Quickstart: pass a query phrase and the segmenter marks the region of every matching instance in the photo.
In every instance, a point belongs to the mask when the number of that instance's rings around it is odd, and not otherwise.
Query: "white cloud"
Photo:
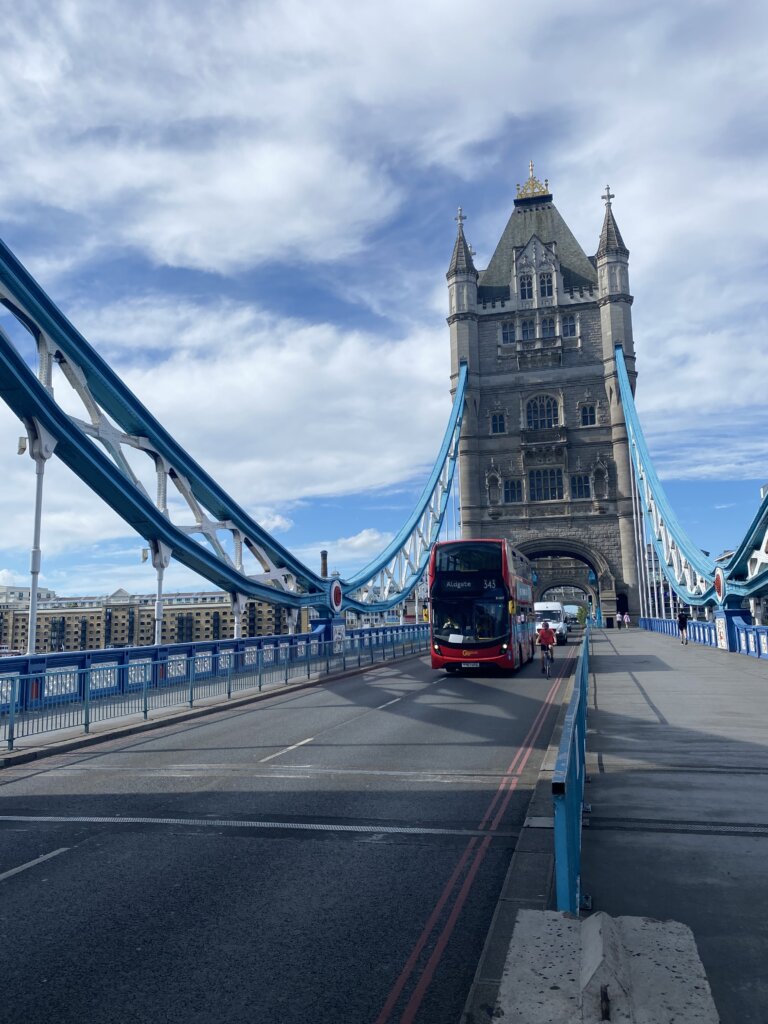
[[[450,409],[446,336],[444,330],[422,330],[384,345],[378,337],[325,324],[314,325],[272,317],[262,320],[238,309],[232,309],[233,330],[219,312],[198,311],[196,337],[235,338],[236,356],[228,344],[189,354],[183,334],[170,342],[160,364],[122,368],[125,381],[174,436],[232,494],[247,507],[322,495],[337,495],[380,488],[424,472],[434,461]],[[147,315],[147,322],[167,322],[168,314],[161,306],[157,318]]]

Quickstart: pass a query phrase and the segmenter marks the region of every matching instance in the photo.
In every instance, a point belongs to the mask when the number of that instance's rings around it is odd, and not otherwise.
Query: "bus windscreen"
[[[500,573],[502,568],[502,557],[501,548],[497,545],[487,543],[481,544],[462,543],[437,548],[435,554],[435,573],[450,572],[493,572]]]
[[[502,641],[508,638],[509,628],[509,614],[506,600],[490,600],[438,599],[433,602],[433,637],[448,643],[456,643],[494,641]]]

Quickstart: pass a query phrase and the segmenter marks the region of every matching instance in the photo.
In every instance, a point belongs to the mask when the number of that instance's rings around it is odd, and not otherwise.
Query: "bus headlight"
[[[438,644],[434,642],[433,647],[434,651],[439,654],[440,653],[440,649]]]
[[[508,648],[508,644],[505,643],[501,645],[501,649],[502,651],[506,651]]]

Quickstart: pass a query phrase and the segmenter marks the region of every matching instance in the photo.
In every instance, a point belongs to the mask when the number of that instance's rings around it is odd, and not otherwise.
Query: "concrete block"
[[[494,1016],[510,1024],[600,1024],[604,1019],[619,1024],[719,1024],[719,1018],[691,930],[679,922],[628,917],[612,918],[600,912],[582,921],[568,914],[551,911],[519,910],[500,982]]]
[[[616,921],[601,911],[581,922],[581,948],[580,979],[583,1020],[598,1022],[609,1018],[613,1024],[634,1024],[631,1002],[631,987],[629,962],[624,948],[621,931]],[[607,998],[610,1016],[605,1018],[603,1006]]]
[[[580,921],[557,912],[521,910],[518,915],[501,982],[497,1004],[502,1013],[497,1015],[507,1024],[572,1024],[581,1020],[578,966],[580,951]]]
[[[630,981],[635,1024],[668,1024],[680,1022],[687,1024],[719,1024],[719,1018],[692,931],[685,925],[679,922],[636,917],[621,917],[614,920],[618,924],[630,969]]]

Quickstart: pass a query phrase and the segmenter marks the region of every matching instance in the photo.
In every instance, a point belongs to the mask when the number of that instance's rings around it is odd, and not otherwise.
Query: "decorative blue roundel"
[[[721,605],[725,599],[726,591],[725,575],[722,567],[718,566],[715,571],[714,586],[716,596]]]
[[[341,585],[337,579],[331,585],[329,593],[329,597],[330,607],[335,614],[341,611],[343,594]]]

